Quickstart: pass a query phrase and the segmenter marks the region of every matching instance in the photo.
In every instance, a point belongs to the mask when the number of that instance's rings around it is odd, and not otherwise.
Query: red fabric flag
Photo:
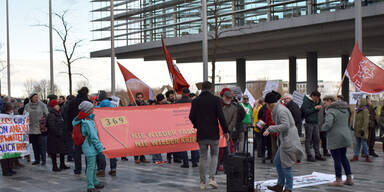
[[[356,43],[347,67],[346,74],[354,85],[358,90],[365,93],[374,94],[384,92],[384,70],[375,64],[363,55],[360,51],[358,47],[358,41]]]
[[[144,97],[143,99],[146,100],[151,99],[149,100],[153,100],[154,98],[152,90],[149,86],[139,79],[133,74],[118,62],[117,62],[120,69],[122,73],[125,80],[126,85],[129,97],[131,103],[135,103],[135,99],[136,93],[140,92],[143,93]]]
[[[184,78],[180,72],[178,68],[173,62],[173,60],[166,47],[164,41],[163,35],[161,35],[162,44],[164,55],[166,59],[167,64],[172,82],[173,82],[173,87],[176,93],[181,94],[183,88],[189,88],[189,85]]]

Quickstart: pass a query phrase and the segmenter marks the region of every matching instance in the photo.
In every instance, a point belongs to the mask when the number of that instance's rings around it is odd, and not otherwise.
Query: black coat
[[[53,109],[52,108],[47,118],[47,122],[46,123],[48,130],[48,144],[47,151],[50,155],[51,154],[65,153],[65,134],[66,132],[65,127],[64,120],[60,112]]]
[[[290,102],[286,104],[287,109],[288,108],[292,115],[294,119],[296,127],[299,128],[298,126],[300,125],[300,127],[302,123],[301,114],[302,116],[301,111],[299,107],[294,101],[290,101]]]
[[[79,113],[80,112],[78,108],[81,103],[81,102],[86,101],[92,102],[86,97],[78,96],[74,99],[73,99],[70,101],[69,102],[68,110],[66,111],[66,115],[64,115],[66,118],[66,126],[68,130],[69,133],[72,133],[73,127],[72,122],[73,120]]]
[[[220,124],[224,133],[228,133],[228,128],[222,109],[220,98],[216,97],[211,93],[207,91],[203,91],[197,98],[193,100],[190,112],[189,118],[193,125],[197,130],[197,141],[208,140],[219,140],[220,137],[219,132],[218,120]]]

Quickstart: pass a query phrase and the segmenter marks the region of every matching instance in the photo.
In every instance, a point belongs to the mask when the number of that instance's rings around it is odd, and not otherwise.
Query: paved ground
[[[192,192],[199,191],[199,175],[198,168],[183,169],[179,168],[179,164],[174,164],[162,166],[155,166],[150,164],[142,165],[135,165],[132,158],[127,162],[118,161],[118,176],[113,178],[109,176],[99,179],[106,184],[106,188],[102,191],[115,192],[134,192],[138,191],[143,192],[151,191],[178,192]],[[85,176],[74,176],[72,170],[67,170],[60,173],[52,173],[50,163],[46,166],[27,166],[26,168],[17,170],[18,174],[12,177],[0,177],[0,192],[22,192],[26,191],[35,192],[49,191],[66,192],[76,192],[85,191]],[[384,191],[384,153],[379,153],[380,157],[373,159],[374,163],[368,163],[362,162],[352,163],[352,169],[355,179],[355,186],[351,187],[333,188],[323,185],[294,190],[304,192],[312,191],[320,192],[324,191],[331,192],[353,192],[357,191],[372,192]],[[325,173],[334,173],[333,168],[333,161],[329,159],[325,162],[310,163],[304,162],[294,168],[294,175],[304,175],[312,173],[314,171]],[[271,164],[261,164],[260,159],[256,160],[256,180],[265,180],[277,178],[275,170]],[[214,190],[207,190],[222,192],[226,191],[226,176],[222,173],[216,177],[221,188]],[[73,164],[69,163],[69,164],[73,169]]]

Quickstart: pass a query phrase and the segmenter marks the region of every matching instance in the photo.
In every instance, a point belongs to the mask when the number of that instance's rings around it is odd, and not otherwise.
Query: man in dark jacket
[[[86,87],[82,87],[78,92],[78,94],[76,98],[71,100],[68,105],[69,105],[69,107],[67,113],[68,120],[67,123],[66,121],[68,130],[71,134],[72,133],[73,127],[72,122],[75,117],[80,113],[79,108],[78,108],[81,102],[86,101],[87,101],[91,102],[88,97],[89,89]],[[75,168],[74,173],[77,175],[81,174],[82,167],[81,164],[81,146],[76,146],[75,144],[74,148],[74,152]],[[70,124],[69,126],[68,124],[69,122]]]
[[[378,157],[378,156],[375,152],[374,148],[376,139],[376,129],[378,126],[376,116],[376,109],[373,105],[370,99],[367,96],[369,115],[369,135],[368,139],[369,155],[374,157]]]
[[[66,152],[68,155],[67,159],[69,163],[73,161],[74,151],[74,146],[72,138],[72,132],[69,131],[72,130],[72,124],[70,121],[68,116],[69,106],[70,101],[74,99],[75,98],[73,95],[69,95],[68,97],[67,95],[66,101],[62,107],[61,110],[62,116],[64,120],[65,130],[65,136]]]
[[[223,131],[225,137],[228,141],[229,136],[228,131],[228,127],[223,113],[220,99],[211,93],[212,89],[212,85],[209,81],[202,82],[202,93],[196,99],[192,101],[192,106],[190,112],[189,118],[192,123],[194,128],[197,129],[197,141],[199,145],[200,149],[200,187],[202,190],[206,189],[206,178],[207,162],[210,166],[208,167],[209,177],[209,185],[215,188],[219,187],[214,179],[214,176],[216,172],[218,159],[219,147],[219,143],[220,133],[218,121],[219,121]],[[207,161],[207,157],[208,147],[210,147],[211,153],[211,158],[209,164]]]
[[[310,96],[311,97],[305,96],[303,100],[302,110],[305,120],[305,146],[307,157],[307,161],[314,162],[315,160],[319,160],[323,161],[327,159],[321,156],[319,148],[320,142],[320,135],[318,124],[318,114],[322,107],[321,102],[321,96],[320,92],[316,91],[313,91]],[[312,143],[315,151],[315,157],[314,159],[311,153],[311,145]]]
[[[191,103],[192,101],[189,96],[190,94],[190,90],[187,88],[183,88],[182,93],[182,97],[181,99],[176,101],[175,103]],[[183,163],[181,166],[183,168],[189,168],[188,154],[186,150],[185,152],[181,152],[176,154],[176,156],[178,156],[182,159]],[[198,165],[199,151],[197,150],[195,151],[191,151],[192,165],[192,167],[198,167]]]

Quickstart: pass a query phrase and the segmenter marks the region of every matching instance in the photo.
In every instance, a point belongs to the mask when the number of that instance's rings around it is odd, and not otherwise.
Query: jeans
[[[96,157],[97,170],[100,171],[105,171],[106,167],[106,158],[104,154],[103,153],[99,153]],[[117,158],[113,158],[111,159],[110,160],[110,169],[112,170],[116,170],[117,166]]]
[[[284,186],[285,190],[292,190],[293,188],[293,180],[292,169],[291,167],[287,168],[283,168],[280,159],[280,147],[277,151],[274,162],[274,164],[277,170],[278,176],[278,178],[277,185],[282,186]]]
[[[363,153],[366,155],[368,155],[368,149],[367,140],[362,138],[356,137],[356,142],[354,154],[355,157],[358,157],[360,152],[361,146],[362,144],[363,146]]]
[[[342,178],[342,166],[344,169],[345,173],[347,176],[351,176],[352,175],[350,165],[346,155],[347,149],[345,146],[344,148],[342,148],[331,150],[331,153],[334,160],[334,166],[335,170],[336,178]]]
[[[312,143],[315,151],[315,156],[321,156],[319,149],[320,140],[319,129],[317,124],[310,124],[306,123],[305,126],[305,148],[307,156],[312,156],[311,151],[311,145]]]
[[[375,153],[374,146],[375,146],[376,136],[375,128],[377,128],[373,125],[370,125],[369,130],[369,135],[367,143],[368,145],[370,155],[371,154]],[[369,124],[373,124],[375,123],[371,123]]]
[[[153,154],[152,157],[153,164],[154,163],[158,161],[163,161],[162,156],[161,154]]]
[[[32,144],[33,148],[35,161],[38,162],[43,161],[41,162],[46,162],[47,144],[47,136],[43,136],[42,134],[31,134],[30,136],[29,134],[30,143]]]
[[[80,146],[74,145],[74,157],[73,155],[74,159],[75,166],[74,173],[76,174],[80,174],[82,171],[82,147]]]
[[[208,164],[208,169],[209,179],[213,179],[217,169],[218,158],[219,148],[219,140],[203,140],[198,142],[200,149],[200,163],[199,167],[200,173],[200,182],[202,183],[206,183],[206,176],[207,166]],[[211,158],[209,163],[208,161],[208,147],[210,147],[210,152]]]
[[[198,150],[194,151],[191,151],[192,164],[195,165],[197,165],[198,160],[200,155]],[[180,152],[180,156],[183,161],[184,166],[185,165],[189,165],[188,152],[186,151],[184,152]]]
[[[92,189],[96,187],[94,186],[99,184],[99,183],[96,178],[96,156],[88,156],[86,157],[87,165],[86,177],[87,187],[88,189]]]

